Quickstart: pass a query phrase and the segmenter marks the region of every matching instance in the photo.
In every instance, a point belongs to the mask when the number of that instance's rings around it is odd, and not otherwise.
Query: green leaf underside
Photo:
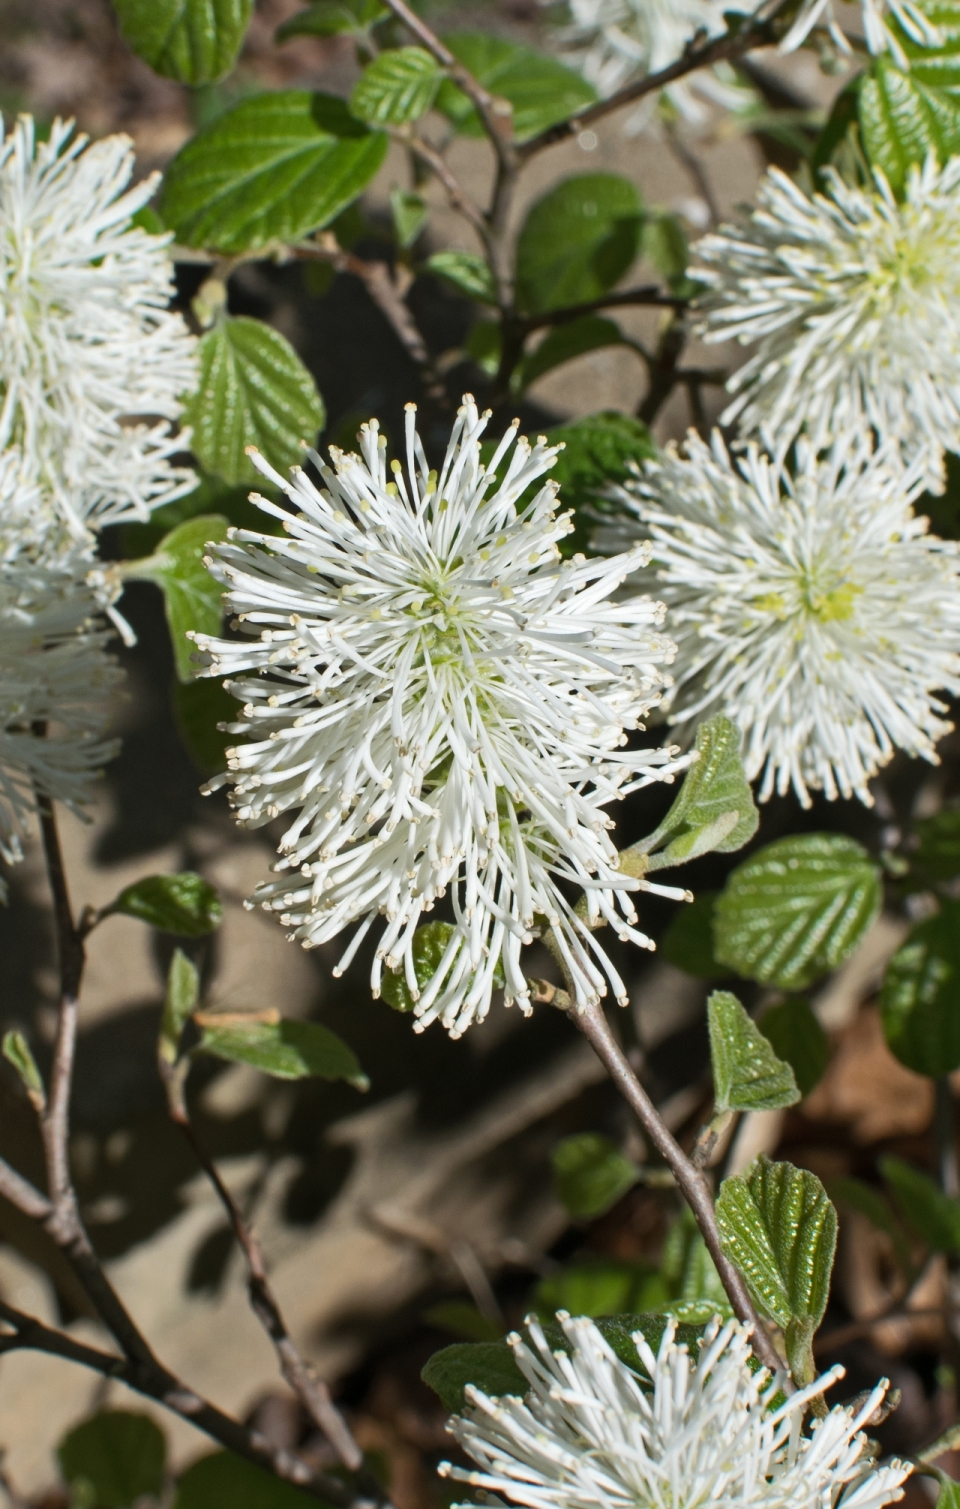
[[[524,312],[537,313],[590,301],[609,291],[629,269],[638,252],[642,219],[642,203],[636,185],[616,174],[597,173],[568,178],[547,192],[529,211],[517,242],[516,287],[518,305]]]
[[[345,33],[362,33],[390,14],[389,10],[377,0],[314,0],[305,10],[296,13],[278,27],[274,38],[279,44],[297,35],[333,36]]]
[[[201,375],[198,391],[187,403],[187,418],[193,429],[193,448],[205,468],[232,483],[257,480],[260,476],[245,448],[253,445],[281,473],[302,459],[302,440],[313,445],[325,419],[324,405],[312,377],[289,342],[270,326],[249,317],[226,317],[200,340]]]
[[[192,660],[195,650],[194,642],[186,637],[190,631],[216,635],[220,632],[222,617],[222,589],[203,564],[207,544],[224,540],[228,527],[227,520],[221,516],[200,515],[178,526],[162,539],[154,555],[127,568],[127,576],[155,582],[163,591],[167,621],[174,653],[177,676],[183,682],[192,681],[196,667]]]
[[[234,65],[252,16],[253,0],[113,0],[120,31],[134,51],[159,74],[193,86],[214,82],[230,71]]]
[[[351,112],[358,118],[372,125],[399,125],[418,119],[432,106],[442,75],[440,66],[430,53],[421,47],[410,46],[382,51],[365,69],[353,90],[350,101]]]
[[[124,889],[110,906],[108,911],[136,918],[160,930],[181,936],[203,936],[215,930],[222,920],[222,906],[216,891],[196,873],[188,871],[176,874],[147,877]]]
[[[316,1506],[316,1499],[263,1469],[229,1452],[217,1452],[194,1463],[180,1478],[172,1509],[306,1509],[310,1505]]]
[[[415,931],[411,952],[418,991],[422,992],[434,977],[442,962],[444,953],[455,932],[453,925],[439,920],[422,926]],[[386,969],[382,975],[381,986],[381,998],[397,1012],[412,1012],[415,1005],[415,999],[407,983],[404,971]],[[493,988],[501,988],[506,984],[502,966],[498,961],[493,973]]]
[[[445,35],[443,40],[457,59],[494,95],[508,100],[512,107],[512,122],[516,140],[522,142],[595,102],[596,91],[575,72],[553,59],[524,46],[481,32],[461,32]],[[467,96],[451,80],[444,80],[435,103],[461,133],[476,136],[484,135],[482,123]]]
[[[745,977],[788,990],[802,989],[846,960],[877,916],[882,902],[880,872],[859,843],[837,834],[809,834],[781,839],[761,849],[733,871],[716,904],[714,919],[716,957]]]
[[[193,137],[170,164],[164,182],[160,213],[182,244],[234,253],[297,240],[326,225],[359,196],[383,163],[389,140],[382,132],[372,132],[351,114],[346,103],[332,96],[304,91],[280,91],[245,100]]]
[[[466,251],[448,250],[435,253],[428,258],[425,264],[426,269],[447,281],[469,298],[492,305],[496,303],[496,292],[492,275],[489,266],[481,256]]]
[[[728,992],[714,991],[708,1001],[708,1019],[716,1112],[770,1110],[792,1106],[801,1098],[792,1069],[778,1058],[769,1041],[751,1019],[738,999]]]
[[[667,834],[688,835],[710,827],[727,814],[736,813],[736,821],[723,838],[711,844],[712,851],[724,853],[736,851],[749,841],[757,829],[759,817],[740,757],[741,734],[737,725],[722,713],[698,726],[695,747],[699,757],[687,770],[679,794],[651,840]]]
[[[424,1367],[421,1377],[436,1392],[447,1409],[457,1413],[464,1408],[464,1388],[470,1383],[491,1397],[507,1395],[524,1396],[528,1389],[527,1381],[515,1363],[511,1349],[506,1342],[472,1344],[468,1343],[455,1344],[435,1354]],[[595,1323],[617,1356],[642,1378],[646,1377],[631,1337],[641,1331],[655,1354],[668,1321],[664,1315],[628,1315],[598,1318]],[[570,1353],[570,1346],[558,1323],[554,1322],[542,1327],[550,1348]],[[689,1346],[695,1354],[703,1326],[680,1324],[677,1328],[677,1340]]]
[[[731,977],[732,971],[716,959],[714,951],[713,916],[719,891],[706,890],[697,892],[692,903],[680,903],[658,946],[658,954],[668,962],[697,977],[709,979],[722,979]]]
[[[744,1277],[757,1303],[784,1330],[792,1320],[809,1320],[815,1330],[825,1311],[836,1243],[837,1216],[820,1180],[812,1173],[784,1162],[774,1163],[761,1154],[745,1176],[733,1176],[722,1183],[715,1208],[724,1250]]]
[[[207,1025],[203,1028],[199,1050],[229,1061],[249,1064],[276,1078],[287,1079],[317,1077],[329,1080],[343,1079],[358,1088],[367,1089],[368,1082],[353,1051],[339,1036],[320,1024],[287,1019],[274,1023],[255,1021],[241,1025],[234,1020],[222,1027]]]
[[[558,1310],[593,1317],[654,1312],[669,1302],[670,1296],[667,1286],[657,1269],[647,1263],[597,1257],[577,1262],[544,1279],[538,1284],[535,1295],[537,1313],[543,1321],[552,1322]]]
[[[829,1062],[830,1048],[825,1032],[807,1002],[798,998],[785,1001],[767,1010],[757,1024],[761,1033],[768,1039],[778,1057],[791,1067],[801,1096],[806,1096],[820,1080]]]
[[[960,1065],[960,902],[944,901],[940,913],[915,926],[888,965],[880,995],[881,1016],[887,1044],[902,1064],[918,1073],[934,1077],[951,1072]]]
[[[120,1410],[106,1410],[93,1415],[65,1435],[56,1450],[64,1479],[70,1486],[77,1502],[94,1503],[98,1509],[129,1509],[144,1496],[159,1496],[163,1483],[166,1448],[164,1435],[156,1424],[145,1414]]]
[[[586,1132],[565,1138],[554,1150],[552,1157],[554,1184],[559,1197],[573,1219],[591,1219],[606,1212],[636,1183],[638,1176],[637,1166],[621,1153],[609,1139],[597,1133]]]
[[[520,387],[526,388],[540,377],[566,362],[599,349],[621,344],[624,338],[618,326],[611,320],[598,316],[587,316],[555,327],[523,362],[519,372]]]
[[[944,1194],[930,1177],[898,1158],[887,1156],[879,1161],[880,1172],[893,1190],[898,1205],[909,1223],[934,1250],[950,1255],[960,1252],[960,1202]]]

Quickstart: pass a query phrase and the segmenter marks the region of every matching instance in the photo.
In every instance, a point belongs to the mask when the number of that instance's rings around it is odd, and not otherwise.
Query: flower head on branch
[[[811,789],[871,801],[867,783],[898,747],[935,762],[935,742],[951,729],[939,692],[960,693],[960,545],[934,537],[910,506],[923,487],[921,461],[905,472],[888,452],[871,455],[864,440],[846,440],[820,459],[806,442],[798,443],[793,473],[752,447],[735,464],[717,435],[710,448],[691,432],[683,457],[671,446],[638,483],[619,492],[634,518],[606,528],[600,542],[614,550],[639,535],[653,541],[653,563],[646,576],[669,606],[671,631],[679,644],[671,719],[682,724],[722,709],[744,729],[746,774],[762,778],[760,799],[792,789],[809,806]]]
[[[359,456],[331,449],[331,465],[314,455],[322,489],[297,470],[287,483],[256,458],[298,510],[292,515],[259,501],[284,519],[287,540],[237,530],[211,563],[243,637],[218,641],[196,636],[211,675],[229,676],[228,688],[245,705],[231,730],[248,741],[227,752],[232,796],[240,822],[255,826],[296,809],[282,844],[278,876],[257,895],[305,945],[318,945],[359,924],[339,968],[344,969],[378,915],[386,918],[370,978],[378,994],[382,968],[403,969],[421,1027],[438,1017],[456,1035],[487,1012],[498,962],[506,975],[506,999],[528,1009],[529,989],[520,965],[521,947],[551,925],[581,1002],[626,990],[593,933],[603,922],[644,947],[631,895],[642,883],[619,872],[606,806],[628,791],[674,774],[676,749],[626,749],[628,737],[659,699],[674,646],[659,633],[663,608],[645,596],[612,597],[646,553],[643,545],[616,559],[561,559],[557,543],[573,526],[556,508],[556,484],[539,482],[556,454],[542,439],[532,446],[511,428],[484,465],[479,443],[487,421],[468,395],[459,411],[440,474],[430,470],[408,405],[404,464],[389,462],[376,420],[362,427]],[[412,950],[416,927],[446,894],[456,925],[442,962],[425,990],[417,984]],[[583,909],[574,908],[559,882],[567,880],[586,891]]]
[[[527,1320],[529,1344],[515,1334],[509,1338],[517,1364],[530,1385],[526,1397],[492,1398],[468,1385],[465,1413],[450,1422],[449,1430],[480,1469],[473,1471],[442,1463],[441,1473],[506,1502],[529,1509],[634,1509],[638,1505],[669,1509],[692,1505],[737,1505],[739,1509],[876,1509],[900,1499],[909,1467],[896,1461],[878,1468],[862,1430],[884,1396],[886,1383],[879,1385],[858,1412],[839,1405],[802,1434],[804,1409],[844,1371],[840,1366],[776,1407],[777,1379],[750,1369],[749,1329],[733,1321],[708,1325],[697,1356],[676,1341],[676,1322],[668,1321],[656,1355],[639,1331],[633,1338],[637,1356],[636,1371],[618,1358],[591,1320],[557,1315],[565,1337],[563,1350],[552,1350],[537,1320]],[[646,1373],[653,1386],[643,1383],[637,1373]]]
[[[135,161],[129,138],[114,135],[91,145],[68,124],[55,120],[48,141],[37,144],[32,119],[24,116],[4,140],[0,126],[0,447],[17,446],[27,473],[42,485],[51,551],[87,538],[90,531],[123,518],[147,518],[149,509],[188,489],[194,474],[173,466],[171,458],[185,443],[170,427],[182,412],[181,397],[195,381],[195,342],[180,315],[168,309],[173,283],[167,236],[154,236],[132,222],[155,190],[154,177],[127,190]]]
[[[735,340],[757,348],[728,384],[735,397],[723,416],[724,424],[738,419],[743,433],[759,433],[770,450],[781,458],[800,429],[819,450],[846,432],[872,427],[881,443],[895,442],[906,460],[924,456],[929,486],[942,487],[942,451],[960,449],[960,157],[940,169],[932,158],[911,171],[900,203],[878,171],[873,191],[845,183],[829,169],[829,193],[808,196],[778,169],[771,169],[759,186],[757,207],[745,226],[726,226],[698,242],[695,276],[710,285],[703,307],[702,333],[708,341]]]

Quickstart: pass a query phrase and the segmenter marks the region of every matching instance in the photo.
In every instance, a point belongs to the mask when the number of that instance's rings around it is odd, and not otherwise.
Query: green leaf
[[[96,1509],[130,1509],[143,1496],[158,1497],[162,1489],[166,1450],[165,1437],[157,1425],[145,1414],[121,1410],[105,1410],[94,1415],[63,1436],[57,1450],[61,1471],[75,1499],[96,1505]]]
[[[125,888],[101,915],[119,914],[136,918],[159,930],[181,936],[203,936],[215,930],[222,920],[222,906],[216,891],[196,873],[188,871],[183,873],[147,877]]]
[[[421,1319],[428,1324],[472,1342],[487,1342],[496,1341],[502,1336],[502,1329],[492,1320],[481,1313],[474,1303],[464,1300],[452,1299],[437,1303],[421,1313]]]
[[[235,737],[220,730],[219,724],[236,721],[238,703],[217,681],[207,678],[188,682],[174,681],[171,690],[173,713],[179,735],[188,753],[201,774],[208,777],[223,770],[226,763],[225,751]]]
[[[493,276],[487,262],[479,255],[465,251],[449,250],[433,254],[424,263],[425,268],[453,285],[458,291],[479,302],[496,305],[497,299]]]
[[[422,925],[415,931],[411,953],[418,991],[423,992],[441,966],[446,949],[456,930],[452,924],[438,921]],[[386,969],[381,979],[381,998],[396,1011],[409,1012],[414,1009],[415,999],[408,986],[404,971]],[[493,988],[503,988],[505,981],[502,966],[498,960],[493,973]]]
[[[684,1208],[667,1233],[661,1263],[661,1276],[671,1295],[662,1308],[664,1313],[695,1324],[706,1324],[717,1314],[726,1319],[733,1315],[732,1309],[715,1266],[689,1207]]]
[[[960,1252],[960,1201],[945,1195],[930,1177],[898,1158],[887,1155],[879,1160],[880,1172],[891,1187],[905,1218],[934,1250],[951,1255]]]
[[[687,770],[680,792],[659,827],[641,846],[646,853],[668,834],[687,836],[712,828],[718,819],[735,813],[735,820],[710,847],[716,852],[733,852],[748,842],[757,829],[759,818],[740,758],[741,733],[737,725],[721,713],[698,726],[695,746],[698,758]],[[675,852],[680,856],[675,839],[663,856],[664,860]]]
[[[182,245],[208,248],[231,254],[298,240],[328,224],[365,189],[383,162],[389,143],[383,132],[372,132],[351,114],[345,102],[329,95],[292,90],[258,95],[242,102],[192,138],[170,164],[165,177],[160,212]]]
[[[161,1023],[158,1050],[162,1058],[171,1065],[177,1061],[183,1029],[197,1005],[199,998],[199,972],[194,964],[178,947],[174,952],[168,971],[164,1007]]]
[[[837,155],[848,141],[851,128],[857,126],[859,107],[859,89],[865,75],[857,74],[838,95],[825,125],[818,138],[810,158],[810,167],[818,187],[823,189],[827,186],[822,170],[835,161]]]
[[[605,1136],[587,1132],[567,1137],[557,1145],[552,1156],[554,1184],[558,1196],[572,1217],[576,1219],[591,1219],[605,1213],[637,1182],[639,1172],[636,1165],[626,1157]]]
[[[860,845],[844,835],[822,833],[786,837],[760,849],[731,873],[715,907],[715,949],[717,958],[743,976],[787,990],[800,990],[839,965],[850,955],[879,913],[882,902],[880,870]]]
[[[552,1321],[557,1311],[564,1310],[571,1314],[595,1317],[649,1312],[658,1309],[668,1301],[667,1287],[657,1270],[649,1264],[606,1257],[593,1257],[567,1266],[559,1272],[541,1280],[535,1291],[534,1302],[537,1313],[543,1321]]]
[[[362,36],[376,24],[390,15],[390,10],[377,0],[314,0],[304,10],[293,15],[276,29],[275,40],[278,44],[298,35],[308,35],[328,37],[346,33]]]
[[[329,1080],[343,1079],[358,1089],[366,1090],[370,1084],[352,1050],[339,1036],[320,1024],[287,1019],[268,1021],[251,1018],[250,1023],[240,1023],[234,1015],[223,1027],[215,1025],[215,1014],[203,1017],[201,1041],[198,1050],[229,1061],[249,1064],[276,1078],[289,1079],[317,1077]]]
[[[873,1225],[891,1239],[897,1260],[905,1274],[912,1275],[912,1264],[909,1244],[902,1229],[894,1219],[886,1200],[871,1186],[864,1181],[853,1177],[843,1176],[827,1181],[826,1187],[828,1195],[835,1204],[847,1207],[867,1217]]]
[[[939,1481],[939,1489],[936,1504],[936,1509],[960,1509],[960,1484],[940,1470],[936,1469],[937,1477]]]
[[[826,1069],[830,1056],[829,1043],[822,1027],[807,1002],[800,998],[792,998],[768,1009],[757,1023],[759,1030],[769,1041],[778,1057],[791,1067],[801,1096],[805,1097],[818,1083]]]
[[[218,1452],[196,1461],[180,1478],[172,1509],[305,1509],[316,1504],[316,1499],[263,1469],[229,1452]]]
[[[615,174],[600,173],[575,176],[556,185],[532,206],[521,230],[517,246],[516,289],[518,306],[525,312],[538,313],[593,300],[610,290],[628,270],[638,253],[642,220],[642,204],[638,189],[628,180]]]
[[[689,264],[689,248],[686,234],[680,221],[674,215],[662,214],[651,215],[644,221],[641,246],[643,258],[665,277],[672,291],[679,296],[689,297],[698,287],[695,281],[687,276],[687,268]]]
[[[795,1104],[801,1097],[792,1068],[778,1058],[769,1041],[752,1020],[736,997],[728,992],[714,991],[707,1004],[716,1112],[780,1109]]]
[[[471,328],[465,346],[465,350],[471,359],[489,376],[494,376],[499,368],[502,346],[502,335],[499,322],[488,320],[476,320]]]
[[[289,342],[273,328],[254,318],[225,316],[200,341],[200,381],[197,393],[186,402],[186,419],[193,429],[193,448],[205,468],[232,483],[257,480],[260,476],[245,450],[252,445],[280,472],[302,460],[301,440],[313,444],[326,419],[324,405],[312,377]]]
[[[815,1330],[822,1318],[827,1302],[836,1243],[837,1216],[820,1180],[812,1173],[785,1162],[774,1163],[761,1154],[744,1176],[734,1176],[722,1182],[715,1209],[723,1248],[744,1277],[756,1302],[784,1331],[793,1320],[808,1320]]]
[[[441,67],[430,53],[420,47],[408,46],[383,51],[366,67],[351,94],[350,110],[358,118],[374,126],[399,125],[419,119],[432,105],[442,77]]]
[[[517,1366],[509,1345],[503,1341],[497,1343],[455,1344],[431,1356],[420,1375],[451,1412],[461,1412],[465,1406],[464,1389],[470,1383],[492,1397],[511,1395],[522,1397],[527,1393],[529,1385]],[[632,1314],[597,1318],[596,1325],[616,1355],[642,1378],[647,1377],[631,1336],[640,1331],[656,1355],[667,1321],[665,1315]],[[552,1350],[570,1353],[570,1345],[558,1323],[543,1326],[545,1337]],[[677,1340],[690,1348],[695,1356],[703,1326],[680,1324],[677,1328]]]
[[[608,510],[610,505],[599,496],[602,490],[633,478],[642,462],[655,456],[656,448],[645,425],[631,416],[614,411],[601,411],[567,425],[557,426],[547,432],[548,443],[563,446],[550,475],[560,483],[560,506],[574,511],[576,529],[562,541],[560,547],[565,556],[589,550],[589,536],[596,526],[596,513]]]
[[[38,1107],[42,1107],[45,1101],[45,1091],[43,1081],[26,1037],[20,1031],[9,1030],[3,1035],[2,1050],[4,1056],[17,1072],[32,1103]]]
[[[233,68],[252,16],[253,0],[114,0],[114,7],[121,32],[131,47],[156,72],[183,84],[198,85],[210,83],[224,76]]]
[[[960,808],[944,808],[935,815],[917,822],[915,831],[918,842],[911,859],[911,868],[916,871],[921,880],[936,884],[951,880],[960,874]]]
[[[580,319],[559,325],[553,328],[530,355],[525,358],[517,373],[518,386],[523,390],[539,378],[563,363],[600,348],[623,344],[624,338],[619,328],[612,320],[598,316],[585,316]]]
[[[899,1061],[915,1072],[933,1077],[951,1072],[960,1065],[960,902],[944,900],[940,913],[915,926],[888,964],[879,999],[886,1042]]]
[[[126,565],[125,574],[129,578],[153,581],[163,590],[167,622],[174,652],[177,677],[183,681],[192,681],[196,668],[192,661],[195,646],[187,634],[194,632],[216,635],[220,633],[222,588],[203,565],[207,544],[224,540],[228,527],[226,519],[215,515],[193,518],[178,526],[164,537],[154,556]]]
[[[486,89],[511,103],[514,135],[518,142],[522,142],[595,102],[597,93],[581,76],[552,58],[526,47],[483,32],[461,32],[444,36],[443,40],[455,56]],[[470,100],[451,80],[444,80],[437,97],[436,105],[462,134],[483,136],[483,126]]]
[[[390,203],[396,239],[399,246],[405,250],[410,248],[418,238],[425,224],[428,211],[426,203],[419,194],[395,188],[390,193]]]
[[[658,946],[658,954],[668,962],[695,976],[708,979],[721,979],[731,977],[732,971],[717,961],[714,954],[713,923],[714,908],[719,891],[708,890],[697,893],[692,903],[680,903]]]
[[[903,188],[910,166],[923,162],[931,152],[943,163],[960,150],[960,100],[956,97],[960,79],[960,37],[954,36],[932,67],[914,66],[904,72],[887,56],[873,59],[859,90],[859,116],[862,145],[872,165],[883,171],[895,192]]]

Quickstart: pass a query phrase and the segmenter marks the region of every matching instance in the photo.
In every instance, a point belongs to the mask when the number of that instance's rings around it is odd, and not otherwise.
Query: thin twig
[[[545,327],[565,324],[586,315],[603,309],[628,306],[648,306],[679,310],[685,309],[689,301],[681,297],[664,293],[658,285],[643,285],[637,287],[604,295],[593,300],[535,314],[516,317],[516,325],[526,333]]]

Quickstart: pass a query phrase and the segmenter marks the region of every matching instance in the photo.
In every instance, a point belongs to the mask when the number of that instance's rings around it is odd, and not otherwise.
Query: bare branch
[[[515,322],[526,334],[542,327],[561,325],[602,309],[631,306],[648,306],[672,309],[685,309],[689,301],[684,298],[664,293],[658,285],[645,285],[608,294],[587,302],[531,315],[517,317]]]

